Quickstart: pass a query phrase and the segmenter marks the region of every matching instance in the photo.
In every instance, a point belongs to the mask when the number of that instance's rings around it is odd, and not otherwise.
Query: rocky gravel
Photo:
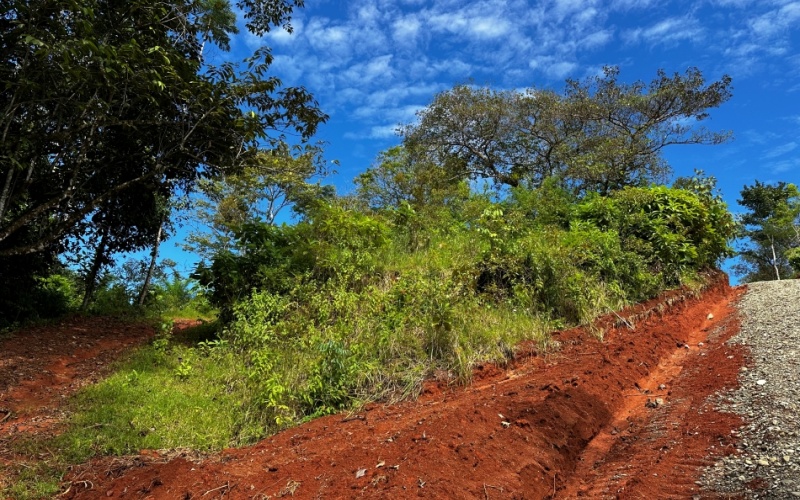
[[[728,342],[746,345],[750,352],[750,364],[740,372],[740,389],[721,395],[719,406],[722,410],[737,413],[743,417],[745,424],[739,431],[737,452],[724,458],[707,470],[703,477],[703,484],[708,490],[730,496],[758,499],[782,499],[800,498],[800,280],[777,281],[752,283],[738,305],[742,323],[740,332]]]

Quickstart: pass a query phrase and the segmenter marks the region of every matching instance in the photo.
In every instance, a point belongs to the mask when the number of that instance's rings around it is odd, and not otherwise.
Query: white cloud
[[[412,46],[416,43],[419,36],[422,24],[415,16],[405,16],[392,22],[392,38],[395,43]]]
[[[667,45],[674,44],[683,41],[697,42],[701,41],[704,36],[704,30],[697,20],[689,17],[671,17],[663,20],[646,28],[638,28],[628,31],[623,35],[626,40],[632,43],[643,42],[650,45],[666,44]]]
[[[386,138],[393,137],[397,136],[397,125],[391,126],[375,126],[370,129],[369,138]]]
[[[673,63],[676,50],[663,57],[658,49],[687,45],[706,58],[694,60],[694,53],[684,56],[711,73],[733,72],[735,77],[749,73],[763,75],[767,71],[782,71],[781,78],[800,80],[800,63],[786,64],[798,51],[791,46],[800,24],[800,0],[708,0],[682,3],[690,9],[680,10],[657,0],[423,0],[362,0],[355,2],[309,2],[293,22],[296,31],[291,36],[277,29],[265,42],[275,50],[274,70],[289,84],[305,84],[320,101],[324,110],[339,119],[357,122],[360,131],[350,132],[353,138],[378,140],[393,137],[397,124],[413,121],[414,113],[430,102],[436,93],[458,83],[491,84],[497,88],[558,87],[564,78],[596,75],[603,64],[618,64],[636,69],[654,64]],[[773,155],[766,158],[783,159],[771,145],[789,142],[787,138],[761,137],[756,149]],[[244,30],[240,38],[250,44],[261,45],[261,39],[248,39]],[[641,48],[650,52],[632,55]]]
[[[750,22],[750,27],[756,36],[761,37],[771,38],[795,26],[800,19],[800,2],[792,2],[765,13],[757,17]]]
[[[623,11],[637,9],[647,9],[651,7],[651,5],[655,4],[657,0],[612,0],[609,7],[613,10],[621,10]]]
[[[792,141],[787,143],[774,147],[769,150],[764,154],[764,158],[770,159],[779,157],[784,155],[796,149],[798,145],[796,142]]]
[[[452,12],[443,12],[432,15],[427,21],[431,29],[436,32],[442,32],[459,35],[463,37],[480,40],[498,38],[507,34],[511,29],[511,22],[497,14],[481,12],[475,9]]]
[[[577,43],[579,46],[585,49],[594,49],[605,45],[613,39],[613,31],[611,30],[603,29],[589,34]]]
[[[766,167],[774,174],[782,174],[788,172],[797,172],[800,168],[800,159],[796,158],[787,159],[779,161],[766,164]]]
[[[304,61],[300,61],[296,58],[292,56],[282,55],[275,55],[273,61],[272,67],[286,82],[299,81],[304,72]]]
[[[291,24],[293,29],[292,33],[282,28],[275,28],[263,37],[266,38],[269,45],[287,45],[292,43],[299,38],[300,38],[304,27],[303,19],[293,19]]]
[[[552,11],[555,16],[559,19],[562,19],[570,15],[582,13],[592,9],[589,8],[597,3],[595,0],[555,0]]]
[[[560,61],[548,56],[544,56],[540,57],[536,57],[529,62],[529,68],[540,71],[554,79],[561,80],[568,76],[576,70],[578,66],[577,63],[568,61],[560,60]]]
[[[345,138],[354,140],[373,139],[387,139],[399,136],[397,132],[398,128],[396,125],[383,125],[379,126],[375,126],[371,127],[365,131],[349,132],[344,134]]]
[[[732,7],[742,8],[751,4],[757,0],[713,0],[711,4],[723,7],[727,7],[734,6]]]
[[[365,62],[354,64],[344,71],[342,77],[347,81],[351,83],[363,85],[375,82],[384,81],[392,78],[393,72],[391,65],[392,55],[388,54],[375,57]]]

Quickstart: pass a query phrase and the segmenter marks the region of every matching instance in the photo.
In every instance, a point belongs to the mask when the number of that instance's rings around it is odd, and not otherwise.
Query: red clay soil
[[[228,450],[204,460],[174,453],[147,452],[138,457],[102,458],[73,469],[65,484],[66,498],[199,499],[224,498],[411,498],[624,498],[685,498],[714,496],[712,492],[701,492],[695,481],[714,457],[733,452],[733,432],[741,423],[737,416],[715,412],[709,396],[735,386],[745,355],[741,348],[723,344],[739,326],[731,305],[745,290],[730,288],[723,276],[698,298],[687,292],[675,292],[597,322],[604,333],[602,342],[582,328],[554,334],[562,348],[546,355],[524,346],[517,358],[506,370],[490,365],[477,368],[472,386],[464,388],[430,383],[419,400],[395,405],[372,404],[355,414],[328,416],[282,432],[250,448]]]
[[[72,317],[58,323],[25,328],[0,339],[0,465],[9,465],[14,459],[9,450],[13,441],[33,435],[53,433],[55,426],[63,420],[62,401],[81,387],[96,382],[108,372],[108,366],[126,348],[142,343],[153,336],[153,329],[140,324],[130,324],[107,318]],[[4,479],[0,472],[0,485]]]

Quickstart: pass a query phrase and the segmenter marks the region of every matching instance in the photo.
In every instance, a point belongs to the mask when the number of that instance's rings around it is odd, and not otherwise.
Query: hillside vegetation
[[[241,253],[223,252],[197,273],[226,322],[209,356],[236,354],[251,386],[252,403],[268,427],[277,427],[310,416],[341,410],[367,400],[397,398],[417,394],[423,378],[437,372],[466,382],[476,362],[508,360],[519,342],[530,339],[547,350],[549,330],[587,322],[598,315],[650,297],[664,289],[698,281],[699,272],[726,256],[734,225],[725,205],[706,188],[691,190],[658,186],[625,188],[606,196],[591,194],[578,199],[552,182],[536,189],[514,189],[501,201],[492,201],[491,196],[472,192],[463,184],[444,203],[417,208],[405,202],[396,207],[368,209],[355,198],[321,200],[306,207],[303,220],[294,226],[249,223],[235,231]]]
[[[735,236],[745,236],[740,272],[750,278],[787,276],[800,270],[800,194],[794,184],[757,185],[743,189],[741,203],[751,211],[738,227],[710,177],[698,171],[694,177],[674,180],[662,150],[672,145],[721,145],[732,133],[706,129],[704,120],[731,97],[731,77],[707,82],[697,67],[674,73],[659,70],[651,81],[624,82],[616,66],[554,89],[497,90],[464,83],[435,95],[412,123],[399,126],[399,140],[356,177],[352,193],[342,194],[326,183],[333,163],[325,159],[324,144],[310,142],[328,117],[305,88],[286,85],[272,73],[273,54],[267,45],[256,48],[238,63],[230,60],[231,37],[243,28],[254,41],[278,26],[291,31],[292,14],[302,0],[164,1],[31,0],[11,3],[4,16],[0,129],[0,331],[77,312],[152,321],[159,332],[154,341],[123,359],[106,380],[85,388],[72,401],[65,433],[15,444],[18,456],[37,456],[45,449],[55,458],[45,465],[9,465],[20,479],[12,494],[31,490],[53,495],[64,467],[95,455],[133,453],[143,448],[191,448],[209,450],[250,443],[301,421],[376,401],[396,401],[418,395],[426,377],[468,384],[476,364],[507,362],[521,346],[543,352],[559,349],[549,334],[680,286],[701,284],[703,273],[733,254],[729,245]],[[196,228],[180,244],[203,260],[189,276],[158,255],[161,243],[187,221]],[[203,324],[178,335],[171,320],[201,317]],[[118,265],[120,255],[146,251],[150,256]]]

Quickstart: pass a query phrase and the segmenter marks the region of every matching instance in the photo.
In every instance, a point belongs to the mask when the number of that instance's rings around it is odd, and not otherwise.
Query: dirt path
[[[108,372],[108,365],[127,348],[141,343],[153,337],[153,330],[146,326],[126,323],[111,319],[74,317],[55,324],[27,328],[0,339],[0,465],[9,465],[14,459],[10,451],[14,441],[33,435],[53,433],[55,425],[63,420],[62,402],[81,387],[96,382]],[[4,479],[0,469],[0,485]]]
[[[542,355],[526,348],[507,371],[488,365],[477,370],[473,386],[464,389],[430,385],[420,400],[392,406],[372,405],[357,414],[325,417],[281,433],[248,449],[228,450],[206,461],[154,452],[140,457],[103,458],[73,469],[66,498],[328,498],[616,498],[707,498],[695,483],[714,456],[733,452],[731,432],[741,424],[735,415],[717,413],[707,401],[711,394],[736,385],[737,374],[746,357],[743,348],[723,344],[738,326],[731,305],[743,291],[718,282],[699,299],[678,292],[620,314],[636,327],[632,329],[613,315],[597,324],[605,331],[602,343],[581,328],[556,334],[562,347],[557,353]]]

